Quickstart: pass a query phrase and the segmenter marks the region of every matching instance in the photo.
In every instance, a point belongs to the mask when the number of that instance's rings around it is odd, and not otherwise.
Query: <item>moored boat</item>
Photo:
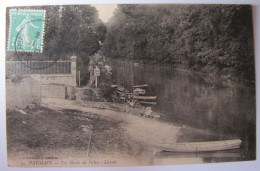
[[[157,96],[143,96],[133,95],[132,98],[138,100],[156,100]]]
[[[136,101],[141,104],[155,105],[157,104],[157,102],[145,101]]]
[[[217,141],[199,142],[185,142],[181,143],[163,144],[159,144],[154,146],[159,150],[164,151],[185,152],[201,152],[218,151],[227,150],[236,149],[240,148],[241,142],[241,140],[239,139],[235,139],[233,140],[227,140]]]
[[[139,85],[131,86],[134,88],[143,88],[148,87],[148,84],[141,84],[143,85]]]

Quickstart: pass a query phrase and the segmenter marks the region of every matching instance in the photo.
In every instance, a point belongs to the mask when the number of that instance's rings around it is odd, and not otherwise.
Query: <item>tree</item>
[[[62,12],[61,22],[60,29],[60,39],[58,40],[61,45],[62,51],[67,54],[76,55],[84,61],[88,59],[87,57],[92,55],[100,49],[100,45],[99,41],[103,42],[106,32],[106,28],[105,26],[98,17],[97,9],[88,5],[77,5],[75,6],[64,6]]]
[[[83,65],[87,65],[88,61],[88,57],[96,53],[100,48],[100,42],[104,41],[106,33],[106,27],[103,22],[99,19],[97,10],[93,7],[89,5],[67,5],[65,6],[44,6],[22,7],[17,7],[17,9],[41,9],[46,11],[45,24],[45,30],[43,48],[44,48],[43,53],[31,54],[33,53],[20,53],[20,56],[25,56],[31,58],[27,60],[68,60],[71,55],[76,55],[81,63],[83,69]],[[14,52],[7,52],[7,58],[13,56]],[[9,25],[9,17],[7,20],[7,25]],[[7,9],[7,17],[9,12],[9,9]]]
[[[110,22],[107,26],[108,30],[106,39],[102,48],[103,53],[107,56],[113,58],[118,58],[140,60],[147,61],[151,63],[157,62],[168,64],[180,64],[185,66],[189,69],[208,73],[229,74],[240,76],[247,79],[254,79],[254,65],[252,19],[252,8],[248,5],[137,5],[121,4],[118,8]]]

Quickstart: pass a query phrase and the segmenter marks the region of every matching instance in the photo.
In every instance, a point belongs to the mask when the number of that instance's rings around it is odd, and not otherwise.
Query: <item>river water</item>
[[[161,66],[154,64],[141,64],[127,61],[113,60],[111,64],[113,71],[113,79],[115,83],[119,83],[129,88],[133,85],[144,84],[149,84],[147,95],[157,95],[157,105],[152,106],[152,110],[162,113],[161,120],[184,126],[183,132],[178,141],[205,141],[231,139],[240,138],[243,142],[241,149],[233,153],[239,153],[239,157],[222,160],[224,161],[241,160],[251,160],[255,158],[256,145],[256,113],[255,90],[254,84],[244,81],[236,81],[226,78],[225,79],[215,75],[202,74],[181,69],[169,66]],[[211,159],[209,158],[203,160],[213,161],[223,161],[218,158]],[[165,156],[169,156],[168,152]],[[176,154],[171,155],[176,156]]]

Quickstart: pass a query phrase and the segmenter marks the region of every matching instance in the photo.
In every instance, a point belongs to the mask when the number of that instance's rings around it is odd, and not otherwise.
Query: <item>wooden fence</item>
[[[6,61],[6,75],[8,76],[12,75],[31,74],[71,74],[71,61]]]

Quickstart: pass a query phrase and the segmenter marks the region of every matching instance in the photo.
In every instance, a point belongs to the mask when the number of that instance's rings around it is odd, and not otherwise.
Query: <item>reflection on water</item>
[[[203,141],[218,140],[238,138],[246,142],[242,146],[246,152],[246,156],[243,160],[250,160],[255,158],[255,122],[256,118],[255,91],[254,85],[250,83],[221,78],[217,76],[213,76],[200,74],[183,70],[178,70],[172,67],[164,67],[155,65],[135,64],[132,62],[112,61],[111,63],[113,70],[113,79],[117,82],[129,88],[133,85],[143,84],[147,83],[149,87],[147,95],[157,95],[157,105],[153,106],[153,110],[163,113],[161,119],[168,122],[175,124],[185,125],[185,129],[183,129],[183,134],[178,141]],[[244,156],[244,154],[239,155]]]
[[[240,156],[240,150],[236,149],[237,150],[218,151],[214,152],[206,152],[192,153],[188,153],[168,152],[162,152],[158,153],[155,155],[153,163],[156,165],[167,163],[178,164],[187,164],[206,163],[214,163],[218,162],[235,161],[239,161],[243,160],[243,157]]]
[[[169,163],[174,164],[172,165],[188,164],[199,164],[204,163],[202,158],[195,157],[191,158],[174,158],[170,157],[168,158],[155,158],[153,164],[156,165],[169,165]]]

